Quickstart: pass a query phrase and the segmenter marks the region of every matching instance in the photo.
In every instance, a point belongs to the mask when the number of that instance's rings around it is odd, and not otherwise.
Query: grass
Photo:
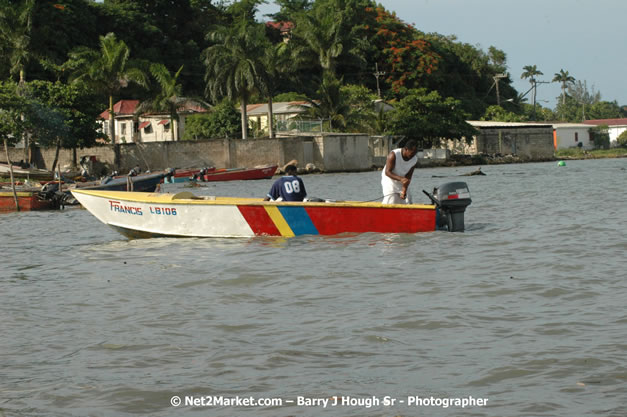
[[[555,153],[556,158],[584,159],[589,158],[612,158],[627,157],[627,148],[596,149],[587,151],[577,148],[572,148],[568,149],[557,150]]]

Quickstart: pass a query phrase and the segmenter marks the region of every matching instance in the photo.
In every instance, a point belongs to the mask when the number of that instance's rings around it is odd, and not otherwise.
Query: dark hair
[[[292,164],[285,166],[285,172],[288,173],[292,172],[296,173],[297,171],[297,169],[295,165],[290,165]]]
[[[404,145],[403,147],[410,150],[418,148],[417,147],[417,141],[414,139],[409,139]]]

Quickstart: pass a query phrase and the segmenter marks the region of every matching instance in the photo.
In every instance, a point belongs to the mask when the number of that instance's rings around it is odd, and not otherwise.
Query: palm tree
[[[152,64],[149,71],[159,84],[160,90],[153,99],[143,101],[136,109],[137,114],[145,112],[167,112],[170,117],[170,122],[171,140],[175,141],[175,120],[178,124],[178,111],[187,105],[191,105],[204,108],[209,106],[207,104],[198,99],[188,98],[182,96],[182,86],[178,83],[178,79],[183,67],[182,65],[173,76],[163,64]]]
[[[569,84],[573,84],[575,82],[575,78],[568,73],[570,72],[562,70],[561,68],[559,73],[555,73],[552,82],[560,82],[562,91],[562,104],[565,104],[566,94],[566,90]]]
[[[537,65],[528,65],[523,68],[524,72],[521,75],[521,79],[528,79],[532,85],[533,95],[533,119],[535,120],[536,97],[537,87],[537,82],[535,77],[539,75],[543,75],[543,73],[537,69]]]
[[[294,55],[302,62],[306,61],[308,52],[315,54],[317,57],[317,62],[324,72],[330,72],[334,74],[337,58],[342,54],[344,47],[342,33],[342,27],[344,18],[342,12],[329,8],[319,8],[311,12],[300,14],[295,26],[294,35],[298,37],[304,41],[304,45],[295,48]]]
[[[265,94],[268,100],[268,129],[269,137],[275,138],[273,115],[273,97],[276,93],[279,87],[281,80],[281,76],[289,72],[291,67],[286,43],[280,43],[273,45],[269,41],[264,49],[264,54],[261,58],[261,67],[259,71],[259,77],[261,78],[260,87],[263,94]]]
[[[6,50],[8,55],[6,58],[10,65],[10,75],[19,75],[19,82],[22,86],[25,81],[25,68],[28,63],[33,57],[33,53],[30,47],[30,43],[32,28],[33,13],[35,0],[24,0],[19,6],[9,5],[5,6],[0,9],[0,41],[2,45],[2,49]]]
[[[239,100],[241,113],[242,138],[247,139],[248,135],[246,106],[251,95],[256,89],[262,87],[263,79],[260,75],[262,68],[261,59],[266,45],[265,30],[263,24],[254,24],[242,19],[242,23],[227,27],[221,27],[207,36],[216,43],[208,48],[203,52],[206,69],[206,94],[215,102],[226,96],[231,100]]]
[[[345,129],[347,125],[347,120],[351,111],[350,105],[347,99],[341,92],[342,80],[335,78],[331,73],[326,73],[318,91],[320,100],[314,100],[306,98],[307,105],[302,106],[305,110],[308,117],[325,120],[329,119],[331,129],[334,125],[341,130]]]
[[[143,86],[147,86],[147,78],[145,72],[140,68],[143,64],[130,60],[130,50],[124,41],[116,39],[115,33],[109,33],[105,36],[100,36],[100,50],[96,51],[91,49],[81,48],[70,53],[71,66],[76,68],[75,72],[72,77],[73,82],[84,81],[97,90],[109,96],[109,116],[111,131],[111,137],[112,145],[116,143],[114,115],[114,98],[122,89],[127,87],[130,81]]]
[[[35,4],[35,0],[25,0],[20,5],[16,6],[12,4],[4,5],[0,10],[0,49],[3,53],[3,58],[7,60],[9,64],[9,71],[11,76],[19,75],[19,83],[17,89],[18,94],[22,95],[26,76],[25,71],[26,66],[33,57],[33,53],[30,46],[32,28],[33,12]],[[29,161],[29,138],[27,133],[23,134],[24,148],[24,160]]]

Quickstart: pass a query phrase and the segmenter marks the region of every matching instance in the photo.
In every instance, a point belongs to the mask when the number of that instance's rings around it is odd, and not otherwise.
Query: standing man
[[[408,189],[417,161],[417,144],[415,140],[408,140],[403,148],[398,148],[391,151],[387,158],[386,164],[382,172],[382,177],[381,181],[384,198],[381,204],[411,204],[412,200],[410,195]]]
[[[303,201],[307,195],[304,184],[301,178],[297,176],[297,168],[293,165],[287,165],[285,168],[286,175],[275,181],[270,191],[264,199],[264,201]]]

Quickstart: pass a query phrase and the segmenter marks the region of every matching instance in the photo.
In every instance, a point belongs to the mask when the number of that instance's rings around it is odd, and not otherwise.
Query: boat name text
[[[171,215],[176,216],[177,214],[176,208],[158,207],[151,207],[153,206],[149,207],[150,211],[151,214],[162,215]]]
[[[118,201],[109,200],[110,206],[110,210],[113,211],[120,213],[123,213],[142,216],[143,215],[142,210],[140,207],[130,206],[123,205]]]

